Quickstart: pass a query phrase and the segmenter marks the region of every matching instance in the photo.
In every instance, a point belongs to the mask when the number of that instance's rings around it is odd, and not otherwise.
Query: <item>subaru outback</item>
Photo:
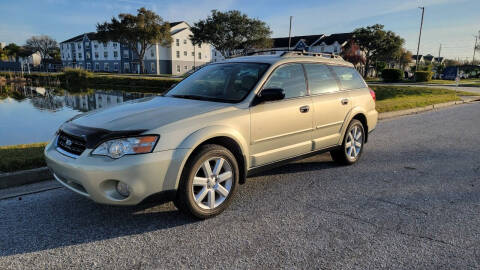
[[[375,108],[375,94],[366,84],[353,65],[334,55],[299,52],[287,52],[280,55],[260,55],[239,57],[208,65],[190,75],[162,95],[131,101],[118,106],[79,115],[63,123],[45,150],[46,161],[56,180],[68,188],[99,203],[117,205],[135,205],[154,194],[171,198],[179,209],[198,218],[207,218],[217,215],[227,208],[240,184],[245,183],[246,177],[261,170],[296,159],[329,151],[334,161],[347,165],[353,164],[360,159],[369,134],[376,126],[378,114]]]

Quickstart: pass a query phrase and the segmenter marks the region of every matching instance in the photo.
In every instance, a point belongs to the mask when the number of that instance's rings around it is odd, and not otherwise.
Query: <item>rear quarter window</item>
[[[304,64],[307,74],[308,82],[311,94],[316,95],[314,94],[330,93],[338,91],[338,85],[336,80],[330,69],[326,65],[318,64]]]
[[[362,78],[355,68],[350,67],[334,66],[332,68],[339,79],[341,86],[342,90],[346,90],[353,89],[363,88],[367,87]]]

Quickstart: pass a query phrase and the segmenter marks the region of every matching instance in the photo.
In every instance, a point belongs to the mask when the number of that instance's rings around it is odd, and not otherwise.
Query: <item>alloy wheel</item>
[[[192,185],[192,192],[196,205],[203,209],[211,210],[221,205],[226,199],[230,193],[234,177],[231,164],[223,157],[213,157],[206,160],[197,168]]]
[[[361,151],[363,144],[363,135],[362,130],[358,125],[354,125],[350,130],[348,133],[347,138],[345,145],[345,149],[347,156],[350,160],[355,160],[359,155]]]

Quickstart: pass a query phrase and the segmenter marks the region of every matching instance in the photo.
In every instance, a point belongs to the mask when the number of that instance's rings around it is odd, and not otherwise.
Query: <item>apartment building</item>
[[[138,58],[135,55],[127,46],[118,42],[112,41],[104,43],[99,41],[96,34],[92,32],[79,35],[60,43],[61,58],[64,67],[76,67],[98,72],[140,73],[140,66]],[[171,28],[172,42],[171,46],[162,46],[159,44],[153,44],[148,48],[143,60],[146,73],[153,74],[164,74],[181,75],[196,67],[200,66],[212,61],[210,44],[205,44],[193,46],[189,38],[192,33],[187,22],[182,21],[170,23]]]

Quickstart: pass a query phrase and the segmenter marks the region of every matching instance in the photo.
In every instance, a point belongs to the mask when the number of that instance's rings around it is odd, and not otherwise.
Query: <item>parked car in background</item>
[[[361,157],[370,132],[376,128],[378,114],[375,108],[375,94],[366,84],[353,65],[334,55],[297,52],[287,52],[279,56],[252,56],[240,57],[208,65],[192,74],[163,95],[128,102],[122,105],[77,116],[63,124],[45,150],[46,160],[56,179],[66,187],[99,203],[118,205],[135,205],[151,195],[159,193],[172,198],[178,208],[198,218],[208,218],[223,212],[231,202],[239,184],[245,183],[247,176],[263,169],[295,159],[329,151],[336,162],[347,165],[356,163]]]

